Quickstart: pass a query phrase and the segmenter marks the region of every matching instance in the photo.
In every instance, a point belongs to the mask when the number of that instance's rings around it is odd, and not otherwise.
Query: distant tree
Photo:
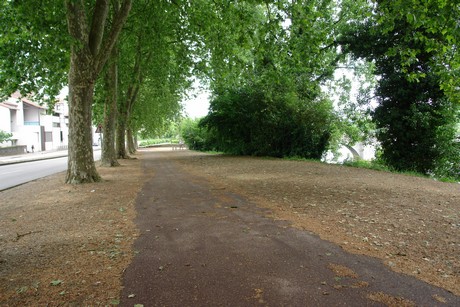
[[[216,151],[220,150],[216,138],[215,130],[200,126],[201,119],[194,119],[186,118],[181,122],[180,129],[180,133],[182,138],[183,138],[189,149],[203,151]]]
[[[276,2],[248,2],[228,3],[219,7],[219,2],[214,3],[216,13],[205,17],[218,20],[218,26],[212,28],[211,37],[216,36],[220,39],[210,41],[209,69],[212,73],[211,86],[213,97],[209,114],[203,121],[204,125],[214,130],[218,137],[221,150],[243,154],[259,154],[279,156],[295,155],[312,158],[319,158],[328,147],[331,139],[338,127],[331,103],[323,89],[324,82],[332,78],[338,62],[343,58],[337,42],[337,38],[350,19],[366,15],[364,1],[278,1]],[[239,31],[240,27],[252,31]],[[218,13],[225,8],[225,14]]]
[[[134,139],[140,129],[145,134],[155,135],[179,115],[181,110],[180,102],[186,89],[191,85],[189,79],[192,68],[192,59],[196,48],[191,48],[194,41],[191,26],[184,27],[183,21],[187,18],[190,7],[181,1],[176,1],[172,4],[168,1],[140,1],[133,2],[132,15],[126,25],[126,30],[122,35],[119,42],[119,59],[118,63],[119,75],[119,91],[116,148],[118,158],[127,158],[130,153],[135,153],[136,147]]]
[[[104,87],[102,91],[103,98],[103,119],[97,122],[103,122],[102,126],[104,131],[102,143],[101,164],[103,166],[119,166],[119,162],[117,160],[117,156],[115,146],[115,142],[116,120],[118,116],[117,108],[118,102],[118,76],[118,48],[116,44],[113,49],[110,57],[108,61],[105,73],[102,77]]]

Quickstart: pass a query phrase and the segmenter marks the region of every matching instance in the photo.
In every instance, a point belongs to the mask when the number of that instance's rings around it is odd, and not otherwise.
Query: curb
[[[53,159],[65,157],[69,154],[66,153],[64,154],[53,156],[45,156],[41,157],[25,158],[16,160],[6,161],[1,161],[0,159],[0,166],[5,165],[17,164],[21,163],[32,162],[36,161]]]

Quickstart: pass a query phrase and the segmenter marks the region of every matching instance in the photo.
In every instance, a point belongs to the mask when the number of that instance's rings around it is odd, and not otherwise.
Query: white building
[[[25,146],[27,151],[39,151],[65,149],[68,143],[68,106],[66,102],[62,100],[56,102],[54,109],[48,116],[46,113],[47,107],[39,105],[27,97],[23,97],[17,92],[6,100],[0,103],[0,130],[13,134],[10,144],[0,144],[2,146]]]

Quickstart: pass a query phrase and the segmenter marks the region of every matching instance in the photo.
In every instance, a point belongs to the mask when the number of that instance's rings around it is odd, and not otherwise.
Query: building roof
[[[33,107],[43,109],[47,109],[47,107],[43,106],[42,106],[27,99],[23,98],[21,99],[23,103]]]
[[[40,105],[40,104],[33,102],[30,98],[30,96],[22,96],[19,91],[17,91],[10,96],[13,98],[18,99],[22,101],[22,102],[27,104],[28,105],[38,108],[43,109],[47,109],[47,107],[43,106]]]
[[[15,104],[7,101],[0,103],[0,106],[10,109],[17,110],[18,108],[19,107]]]

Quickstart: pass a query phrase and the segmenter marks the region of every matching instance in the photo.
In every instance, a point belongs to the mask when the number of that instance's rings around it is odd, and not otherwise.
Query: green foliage
[[[382,161],[392,168],[399,171],[409,171],[440,176],[459,177],[458,171],[460,163],[460,153],[454,141],[455,135],[455,126],[458,122],[458,105],[448,98],[448,93],[442,89],[442,77],[435,69],[437,52],[426,47],[425,42],[416,38],[420,36],[428,35],[423,28],[416,28],[404,19],[395,19],[390,28],[371,21],[357,25],[353,31],[341,38],[345,48],[351,51],[357,57],[365,58],[375,63],[375,74],[380,76],[376,90],[376,94],[379,105],[372,114],[373,119],[377,128],[377,136],[382,148]],[[410,63],[400,64],[407,60],[406,54],[394,50],[413,50],[417,50]],[[430,35],[437,35],[440,33],[431,33]]]
[[[154,139],[151,139],[141,140],[139,144],[141,147],[146,146],[162,144],[167,144],[178,143],[178,141],[177,139],[169,138],[158,138]]]
[[[13,135],[12,133],[8,133],[2,130],[0,130],[0,144],[4,142],[10,141],[10,139]]]
[[[383,163],[378,160],[367,161],[363,160],[359,160],[355,161],[345,161],[342,165],[353,167],[369,169],[381,171],[387,171],[389,172],[393,171],[392,169]]]
[[[67,74],[69,66],[70,38],[68,34],[63,1],[52,0],[36,1],[31,0],[21,1],[2,1],[0,5],[0,49],[0,96],[7,96],[19,89],[24,94],[35,93],[38,100],[46,94],[52,98],[59,92],[67,81]]]
[[[212,21],[205,24],[201,32],[204,38],[204,44],[210,52],[204,54],[203,61],[207,73],[212,75],[210,87],[214,95],[210,112],[201,124],[216,139],[213,143],[218,150],[238,154],[280,156],[295,156],[319,159],[328,146],[334,129],[338,127],[331,105],[322,92],[321,85],[332,77],[335,67],[341,56],[335,40],[341,26],[346,25],[346,19],[351,15],[350,10],[337,8],[338,2],[316,0],[312,1],[242,2],[213,1],[213,11],[203,19]],[[343,1],[339,4],[348,8],[358,6],[351,1]],[[203,13],[196,12],[201,18]]]
[[[195,53],[190,40],[193,36],[189,27],[184,27],[183,20],[191,8],[185,6],[179,1],[173,6],[166,1],[134,1],[131,16],[127,23],[127,30],[120,39],[120,59],[119,63],[120,93],[121,100],[126,99],[133,91],[138,91],[130,113],[129,124],[134,130],[142,131],[143,136],[161,135],[168,130],[172,122],[178,121],[182,107],[180,103],[186,90],[190,85],[189,79],[193,63],[191,59]]]
[[[429,60],[432,73],[436,74],[440,81],[440,87],[451,101],[458,103],[460,99],[459,89],[460,85],[460,55],[458,51],[458,47],[460,40],[460,34],[458,20],[460,20],[460,8],[457,1],[435,0],[420,1],[416,0],[384,0],[378,2],[375,12],[375,19],[384,36],[401,30],[401,22],[405,22],[405,29],[401,32],[410,34],[401,37],[401,44],[393,45],[386,50],[386,56],[399,55],[398,65],[402,72],[406,74],[409,80],[419,80],[425,78],[425,73],[411,68],[425,52],[432,55]]]
[[[218,151],[216,139],[215,130],[213,129],[206,129],[200,125],[201,119],[193,119],[187,118],[182,121],[180,128],[181,132],[181,137],[183,138],[189,149],[203,151]]]
[[[323,153],[327,149],[332,129],[332,107],[329,101],[319,99],[313,102],[300,101],[294,94],[287,94],[269,98],[265,92],[252,88],[244,88],[237,90],[228,90],[215,97],[211,102],[209,114],[202,120],[201,125],[214,133],[217,150],[233,154],[267,156],[279,157],[296,156],[304,158],[320,159]]]
[[[347,57],[346,63],[344,61],[345,68],[341,69],[341,75],[337,74],[336,78],[327,83],[327,91],[336,97],[334,108],[338,119],[335,123],[335,127],[331,142],[330,150],[335,151],[342,145],[352,146],[359,142],[366,144],[372,143],[375,138],[375,124],[372,120],[371,113],[374,107],[370,102],[373,98],[375,89],[376,79],[373,73],[374,70],[373,63],[360,60],[354,60]],[[358,85],[357,89],[354,85]]]

